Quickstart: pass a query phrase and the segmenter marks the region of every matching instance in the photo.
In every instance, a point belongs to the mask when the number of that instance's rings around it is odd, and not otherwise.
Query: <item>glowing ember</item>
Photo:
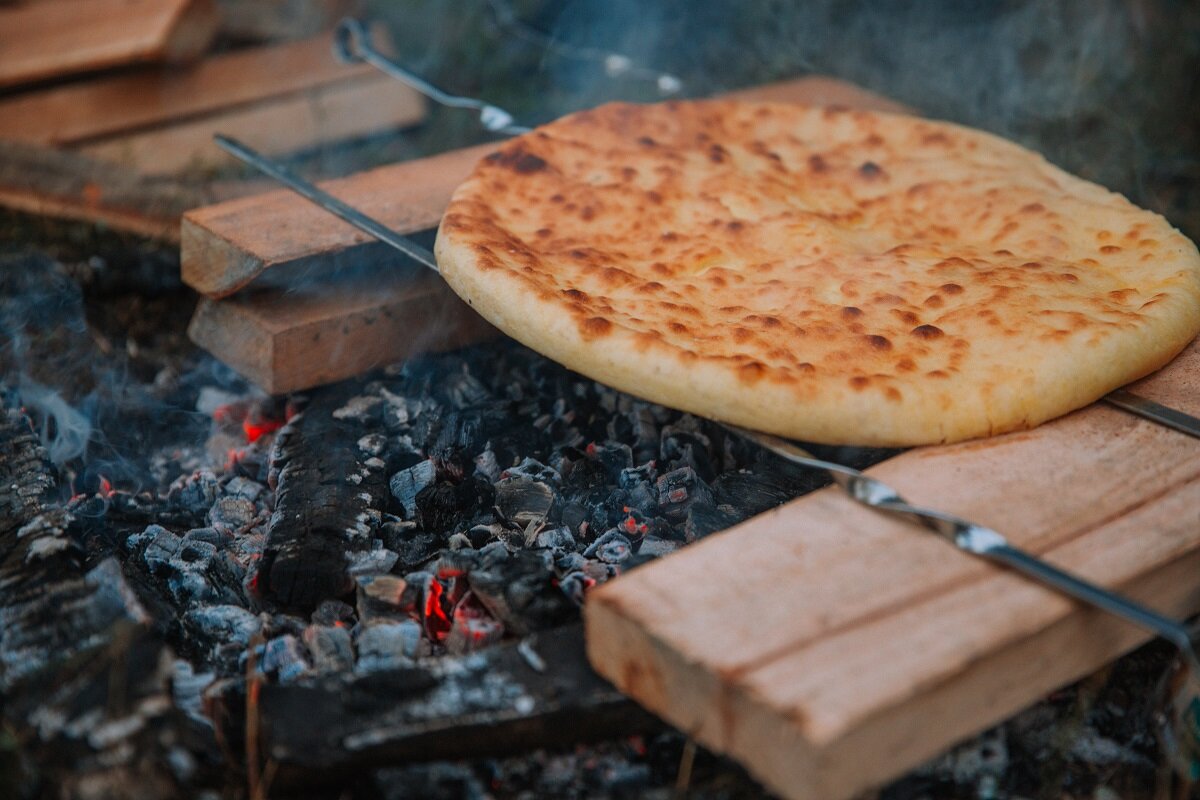
[[[438,641],[443,640],[449,632],[451,627],[451,621],[442,606],[441,601],[444,589],[441,583],[435,579],[431,579],[426,589],[425,616],[425,628],[431,640]]]

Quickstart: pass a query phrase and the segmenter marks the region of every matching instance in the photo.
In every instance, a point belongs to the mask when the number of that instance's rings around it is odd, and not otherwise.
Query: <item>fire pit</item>
[[[0,261],[0,744],[0,795],[107,797],[437,797],[632,796],[759,797],[766,791],[739,767],[646,713],[593,672],[584,654],[580,612],[593,588],[824,486],[826,480],[741,441],[717,425],[610,390],[507,340],[492,338],[439,354],[417,355],[340,382],[268,396],[184,337],[196,296],[179,284],[178,250],[9,213],[0,228],[21,249]],[[1162,642],[1149,645],[904,776],[878,793],[887,798],[1155,796],[1171,780],[1158,725],[1174,655]],[[771,609],[779,587],[741,568],[711,577],[711,592],[754,597],[753,607]],[[1182,171],[1160,195],[1177,220],[1191,219],[1195,186]],[[863,469],[895,454],[890,451],[827,447],[816,455]],[[372,309],[355,311],[355,343],[369,344]],[[1019,11],[984,21],[1005,30],[1027,16]],[[277,281],[246,298],[247,307],[280,290]],[[348,251],[332,248],[310,258],[319,267]],[[764,624],[753,612],[740,622],[752,630]]]

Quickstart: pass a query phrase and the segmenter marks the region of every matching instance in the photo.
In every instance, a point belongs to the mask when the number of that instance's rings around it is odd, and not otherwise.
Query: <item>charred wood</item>
[[[371,550],[388,493],[385,463],[377,457],[366,456],[356,443],[364,434],[371,409],[345,387],[317,392],[306,409],[292,419],[278,434],[271,460],[271,472],[277,482],[276,503],[259,572],[258,586],[268,600],[285,608],[311,610],[322,600],[347,594],[353,590],[347,554]]]

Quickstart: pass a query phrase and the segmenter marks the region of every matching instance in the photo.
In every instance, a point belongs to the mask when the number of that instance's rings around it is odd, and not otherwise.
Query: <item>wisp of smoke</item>
[[[39,436],[52,462],[59,466],[86,453],[92,433],[92,426],[87,417],[70,405],[57,391],[27,379],[19,384],[18,393],[23,405],[36,412],[36,416],[41,420]]]

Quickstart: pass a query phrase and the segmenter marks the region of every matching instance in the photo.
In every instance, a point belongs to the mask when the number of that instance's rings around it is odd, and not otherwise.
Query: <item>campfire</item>
[[[973,561],[921,530],[900,534],[837,492],[827,473],[802,466],[719,423],[609,388],[499,334],[438,280],[313,206],[230,165],[209,137],[245,114],[286,121],[299,105],[362,108],[398,92],[372,116],[297,128],[268,151],[306,174],[328,173],[327,190],[425,250],[451,193],[494,142],[449,152],[436,138],[459,124],[367,65],[335,65],[330,26],[356,3],[331,3],[289,22],[224,3],[179,3],[157,51],[126,52],[124,67],[67,58],[48,75],[0,57],[0,203],[16,197],[0,226],[19,247],[0,259],[0,795],[18,797],[694,797],[822,796],[788,770],[889,798],[1189,796],[1186,672],[1173,645]],[[1128,415],[1104,429],[1094,407],[1029,454],[1119,440],[1162,457],[1162,492],[1055,535],[1003,525],[1026,511],[984,519],[1035,554],[1172,615],[1196,611],[1194,534],[1156,527],[1123,573],[1115,525],[1137,526],[1143,501],[1153,525],[1190,502],[1189,439]],[[572,95],[576,104],[619,86],[645,101],[723,88],[692,67],[615,46],[564,46],[549,13],[480,2],[482,31],[602,76]],[[1030,485],[1009,475],[1010,450],[952,462],[991,445],[970,443],[930,452],[806,444],[806,457],[884,478],[931,507],[929,486]],[[872,83],[909,106],[823,76],[744,90],[738,97],[913,112],[923,101],[899,83]],[[1009,606],[1038,619],[954,650],[919,613],[981,596]],[[62,132],[36,131],[54,97],[146,97],[161,83],[177,108],[135,103],[107,121],[63,110]],[[1154,188],[1176,225],[1195,224],[1191,164]],[[504,133],[567,108],[517,97],[513,116],[482,103],[484,129]],[[71,26],[29,0],[0,10],[52,31]],[[772,728],[790,686],[820,713]],[[1162,382],[1133,388],[1188,412],[1188,401]],[[913,648],[970,663],[933,676]],[[810,676],[768,669],[793,647]],[[1024,9],[979,22],[1008,32],[1028,17]],[[785,576],[802,559],[818,566],[801,583]],[[872,660],[915,663],[902,680]],[[905,553],[880,555],[872,541],[905,541]],[[393,55],[412,45],[402,32],[379,50]],[[169,52],[193,64],[181,73],[161,66]],[[1089,561],[1073,551],[1089,547],[1116,555]],[[48,222],[51,212],[102,224]]]

